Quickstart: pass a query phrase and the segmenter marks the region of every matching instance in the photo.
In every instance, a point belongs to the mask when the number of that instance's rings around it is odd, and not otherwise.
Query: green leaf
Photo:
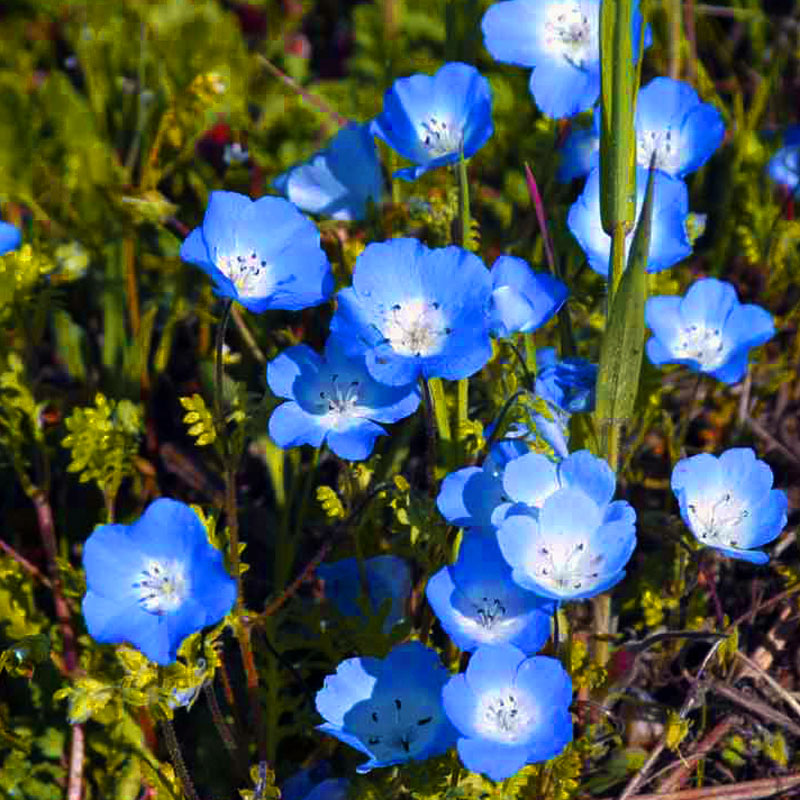
[[[631,230],[635,216],[636,175],[635,164],[634,114],[636,91],[636,75],[634,66],[631,30],[633,7],[633,0],[603,0],[601,7],[601,74],[602,94],[600,152],[601,184],[601,218],[604,231],[616,240],[617,247],[612,248],[612,263],[609,269],[609,284],[613,295],[620,277],[622,259],[619,244],[624,235]]]
[[[644,308],[647,297],[647,282],[646,269],[649,251],[653,200],[653,182],[655,170],[651,168],[642,210],[629,254],[628,263],[612,301],[601,352],[597,385],[596,421],[601,441],[601,452],[607,454],[612,467],[616,469],[616,448],[608,446],[614,440],[623,424],[632,417],[641,367],[645,335]]]

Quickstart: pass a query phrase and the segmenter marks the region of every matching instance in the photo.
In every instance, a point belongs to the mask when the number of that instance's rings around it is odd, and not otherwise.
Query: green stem
[[[226,330],[232,311],[233,299],[228,299],[225,303],[217,331],[215,346],[215,372],[214,405],[215,417],[218,428],[218,434],[222,439],[227,447],[227,438],[225,434],[225,422],[223,412],[223,349]]]
[[[457,466],[462,463],[466,457],[466,453],[463,441],[468,421],[468,378],[457,380],[457,400],[455,426],[456,452]]]
[[[617,223],[613,229],[612,240],[609,282],[609,292],[607,313],[610,314],[613,298],[616,292],[622,277],[625,267],[625,246],[626,232],[623,223]]]
[[[459,213],[461,225],[461,247],[467,250],[471,250],[471,219],[468,178],[466,161],[462,150],[459,160],[458,169],[459,199]]]
[[[447,409],[446,399],[443,385],[440,378],[429,378],[427,382],[431,403],[433,417],[439,439],[445,446],[449,446],[452,439]]]

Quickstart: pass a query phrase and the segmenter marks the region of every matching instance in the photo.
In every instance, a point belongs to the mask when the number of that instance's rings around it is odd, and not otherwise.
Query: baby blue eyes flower
[[[537,373],[535,387],[536,395],[546,402],[552,418],[548,418],[539,413],[531,414],[538,433],[552,448],[557,458],[566,458],[568,454],[569,421],[572,414],[578,412],[590,412],[594,410],[595,398],[595,387],[598,367],[579,357],[569,357],[559,360],[553,348],[542,348],[537,351]]]
[[[609,589],[624,577],[624,569],[635,547],[635,511],[626,501],[611,501],[617,484],[614,474],[605,462],[586,451],[578,451],[556,465],[540,454],[530,453],[507,465],[503,481],[507,496],[528,508],[528,513],[509,513],[499,526],[497,537],[503,555],[513,570],[512,579],[521,586],[543,596],[562,601],[591,597]]]
[[[471,771],[484,773],[492,780],[498,781],[511,777],[526,765],[547,760],[559,754],[572,739],[572,721],[569,708],[572,698],[571,678],[556,659],[543,656],[526,657],[525,653],[509,644],[481,646],[472,656],[465,673],[452,677],[442,691],[445,712],[461,735],[456,745],[463,765]]]
[[[548,116],[556,118],[573,116],[592,107],[600,94],[600,65],[599,42],[600,0],[504,0],[491,6],[483,17],[482,26],[485,46],[496,60],[525,67],[533,67],[529,88],[538,108]],[[632,26],[634,54],[638,52],[639,33],[642,21],[637,2],[634,7]]]
[[[235,582],[225,570],[221,553],[208,542],[205,527],[195,512],[184,503],[162,498],[150,504],[141,518],[131,525],[109,524],[96,528],[85,543],[83,561],[86,574],[87,592],[83,600],[82,609],[89,633],[96,640],[103,643],[129,642],[155,663],[165,665],[174,662],[180,645],[186,637],[220,620],[230,611],[236,596]]]
[[[735,289],[731,284],[712,278],[695,281],[684,297],[660,296],[648,299],[645,308],[645,320],[654,335],[647,343],[647,353],[651,362],[658,366],[669,363],[685,364],[693,371],[707,373],[726,384],[737,383],[747,372],[749,349],[762,344],[771,338],[775,332],[771,316],[765,309],[753,304],[740,305]]]
[[[333,289],[333,279],[328,260],[320,245],[320,236],[315,226],[289,201],[275,197],[263,197],[256,201],[235,192],[216,191],[211,194],[202,225],[191,232],[182,245],[180,253],[182,259],[198,266],[213,279],[218,296],[235,299],[251,311],[259,313],[269,309],[298,310],[326,302]]]
[[[784,146],[777,151],[769,161],[767,169],[769,177],[775,182],[783,187],[796,197],[800,197],[800,126],[790,126],[784,134]]]
[[[442,754],[454,744],[456,735],[442,708],[441,690],[449,677],[435,652],[418,642],[409,642],[395,647],[384,660],[370,657],[351,658],[340,663],[335,674],[327,676],[323,686],[316,696],[316,709],[327,722],[318,728],[369,756],[369,760],[358,767],[357,772],[364,773],[376,767],[385,767]]]
[[[412,587],[410,567],[403,559],[390,555],[381,555],[365,560],[363,564],[365,582],[371,608],[377,613],[386,599],[391,601],[390,609],[383,623],[383,633],[389,633],[392,627],[403,619],[405,612],[405,604],[411,594]],[[344,616],[364,617],[357,601],[362,592],[361,577],[357,558],[348,558],[329,564],[324,564],[317,568],[317,574],[325,583],[325,595]]]
[[[316,154],[308,161],[292,168],[275,179],[273,187],[304,211],[345,221],[363,220],[366,216],[369,201],[378,204],[384,195],[384,180],[373,137],[368,126],[351,123],[336,134],[327,147]]]
[[[679,461],[673,470],[671,484],[679,503],[681,516],[699,543],[715,548],[725,556],[760,564],[768,563],[768,555],[752,548],[758,548],[777,538],[786,524],[788,503],[786,493],[772,488],[773,476],[769,466],[757,458],[751,448],[734,448],[726,451],[718,458],[709,454],[702,454]]]
[[[474,67],[458,62],[450,62],[441,67],[434,76],[419,74],[397,80],[384,96],[383,110],[372,123],[372,133],[382,139],[398,153],[418,165],[398,170],[394,176],[413,181],[430,169],[458,162],[463,151],[464,158],[469,158],[483,146],[493,133],[491,89],[488,82]]]
[[[483,367],[492,354],[488,323],[491,283],[490,273],[477,256],[455,246],[431,250],[415,239],[397,238],[385,242],[369,244],[357,259],[351,287],[338,291],[336,311],[329,327],[349,355],[365,354],[367,370],[377,381],[393,385],[406,385],[420,378],[442,377],[451,380],[469,377]]]
[[[547,273],[533,272],[527,263],[522,259],[511,256],[500,256],[492,266],[491,273],[493,289],[491,298],[490,315],[491,332],[498,337],[507,337],[514,333],[527,333],[542,327],[560,308],[568,296],[568,289],[562,282]]]
[[[504,470],[509,462],[527,452],[529,448],[519,439],[508,439],[494,445],[481,467],[466,467],[447,475],[442,482],[437,500],[437,506],[440,512],[451,524],[475,529],[492,530],[497,522],[496,511],[500,504],[507,501],[502,479]]]
[[[551,617],[554,611],[554,603],[519,587],[511,580],[511,569],[503,559],[494,535],[467,531],[462,542],[457,561],[452,566],[444,567],[431,577],[426,588],[426,596],[441,625],[460,650],[471,651],[483,644],[511,643],[526,653],[537,653],[549,638]]]
[[[657,170],[654,179],[654,192],[650,249],[647,268],[647,272],[658,272],[671,266],[690,255],[692,250],[688,238],[686,226],[688,211],[688,192],[684,182]],[[568,216],[568,227],[584,251],[590,267],[600,275],[607,277],[611,243],[611,239],[602,228],[600,213],[600,183],[599,168],[594,168],[588,178],[582,194],[570,209]],[[648,174],[646,169],[637,167],[637,203],[636,208],[637,222],[643,206]],[[626,237],[625,253],[627,258],[633,239],[633,229]]]
[[[598,366],[580,357],[566,357],[559,360],[553,348],[542,348],[537,351],[536,393],[550,405],[556,409],[570,414],[578,412],[590,412],[594,410],[595,398],[595,390]]]
[[[0,256],[6,253],[16,249],[20,246],[22,240],[20,232],[13,224],[0,221]]]
[[[318,448],[325,441],[334,453],[348,460],[363,460],[371,454],[376,437],[386,434],[379,422],[391,424],[415,412],[419,404],[419,390],[414,384],[388,386],[374,380],[365,368],[363,355],[350,357],[344,354],[340,342],[329,338],[323,358],[305,344],[290,347],[268,364],[267,381],[274,394],[288,400],[273,411],[269,421],[269,433],[274,442],[284,449],[306,443]]]
[[[721,144],[725,134],[725,128],[720,112],[711,104],[702,102],[693,88],[686,83],[665,77],[657,77],[640,90],[637,99],[635,125],[637,144],[637,161],[641,167],[649,167],[652,156],[656,156],[655,167],[675,177],[682,177],[696,170],[706,162]]]

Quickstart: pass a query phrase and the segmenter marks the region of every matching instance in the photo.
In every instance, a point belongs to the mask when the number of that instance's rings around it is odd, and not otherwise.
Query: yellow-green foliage
[[[586,644],[578,640],[573,640],[570,651],[570,674],[572,678],[573,685],[576,689],[582,688],[597,689],[607,681],[607,672],[605,668],[600,666],[591,659]]]
[[[71,451],[71,460],[67,471],[79,473],[80,482],[94,482],[106,497],[115,497],[124,478],[134,473],[134,461],[142,432],[142,408],[127,400],[112,401],[99,392],[95,398],[95,406],[75,409],[64,422],[69,433],[62,441],[62,445]]]
[[[318,486],[316,492],[316,498],[329,521],[333,521],[345,518],[345,510],[341,500],[334,490],[328,486]]]
[[[27,383],[23,362],[14,352],[8,356],[8,368],[0,374],[0,444],[11,456],[12,462],[24,489],[30,494],[32,490],[32,485],[26,471],[27,464],[26,445],[32,442],[43,446],[44,436],[40,420],[45,404],[37,403],[31,390]]]
[[[280,800],[281,796],[281,791],[275,786],[275,774],[273,770],[269,768],[266,762],[258,762],[260,763],[250,768],[250,778],[253,784],[253,789],[239,789],[242,800]]]
[[[183,418],[183,422],[189,426],[187,432],[190,436],[194,437],[198,446],[205,446],[213,443],[216,439],[216,429],[212,415],[201,395],[195,394],[191,396],[180,397],[181,406],[188,411]]]
[[[2,318],[5,307],[26,297],[37,283],[41,277],[50,273],[56,268],[56,264],[45,255],[34,250],[31,245],[26,243],[17,250],[0,256],[0,318]]]

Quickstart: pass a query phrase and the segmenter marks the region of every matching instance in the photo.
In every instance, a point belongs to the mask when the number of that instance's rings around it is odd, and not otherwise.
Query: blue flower
[[[601,93],[599,44],[600,0],[505,0],[491,6],[484,15],[482,25],[485,46],[496,60],[525,67],[534,67],[528,87],[538,107],[547,116],[556,118],[573,116],[592,107]],[[636,1],[632,21],[633,51],[636,58],[642,19]],[[650,44],[649,28],[645,34],[645,45]]]
[[[645,308],[645,322],[655,335],[647,342],[647,353],[651,362],[658,366],[668,363],[684,364],[693,371],[707,373],[721,381],[730,384],[739,381],[747,371],[749,349],[762,344],[771,338],[775,332],[771,316],[765,309],[753,304],[740,304],[734,287],[729,283],[712,278],[696,280],[683,298],[674,296],[659,296],[648,299]]]
[[[500,256],[493,264],[491,271],[493,289],[491,297],[490,316],[491,332],[498,337],[507,337],[514,333],[529,333],[541,327],[560,309],[569,294],[568,289],[561,281],[547,273],[533,272],[525,260],[511,256]]]
[[[720,112],[711,104],[702,102],[695,91],[689,84],[666,77],[657,77],[639,91],[636,106],[635,128],[637,143],[637,162],[647,169],[655,152],[656,156],[655,167],[675,177],[683,177],[701,167],[722,143],[725,133],[724,123]],[[596,113],[596,121],[599,131],[599,114]]]
[[[431,250],[415,239],[397,238],[385,242],[369,244],[356,261],[352,286],[337,293],[337,308],[331,323],[331,332],[338,336],[348,355],[365,354],[368,372],[378,381],[393,385],[405,385],[419,378],[441,377],[452,380],[465,378],[480,370],[493,354],[488,325],[488,310],[491,292],[491,275],[477,256],[455,246]]]
[[[599,151],[600,141],[598,133],[593,129],[573,128],[563,145],[561,149],[561,159],[556,179],[563,183],[568,183],[575,179],[587,176],[594,165],[594,156]]]
[[[349,781],[345,779],[330,778],[331,767],[328,761],[322,761],[309,768],[303,769],[286,779],[281,787],[281,800],[347,800],[349,785]]]
[[[305,162],[293,167],[273,180],[273,187],[301,209],[307,212],[346,221],[363,220],[366,216],[369,200],[378,205],[384,194],[384,180],[373,137],[368,126],[352,123],[339,131],[326,148],[317,153]]]
[[[624,568],[635,547],[635,511],[626,501],[611,501],[616,488],[616,477],[607,464],[587,451],[578,451],[556,465],[540,454],[533,453],[520,457],[507,466],[503,481],[508,497],[530,509],[528,513],[509,513],[500,525],[497,536],[503,556],[513,569],[512,578],[522,587],[557,600],[572,600],[591,597],[609,589],[624,577]]]
[[[800,197],[800,125],[788,127],[784,134],[784,146],[777,151],[769,161],[767,169],[770,178],[793,194],[795,198]]]
[[[456,563],[440,570],[431,577],[425,590],[428,601],[445,631],[461,650],[471,651],[484,644],[510,643],[527,653],[537,653],[549,638],[551,617],[554,611],[553,602],[520,587],[512,581],[510,568],[503,558],[494,535],[467,530],[464,536]]]
[[[450,62],[441,67],[434,76],[419,74],[397,80],[384,96],[383,110],[373,121],[371,130],[397,152],[418,166],[400,169],[393,175],[407,180],[414,180],[430,169],[458,162],[462,153],[468,159],[483,146],[493,133],[491,89],[487,80],[472,66],[457,62]]]
[[[688,192],[684,182],[657,170],[654,178],[651,238],[647,272],[656,272],[666,269],[690,255],[692,251],[688,238],[686,226],[688,213]],[[590,267],[600,275],[607,277],[611,245],[611,239],[602,228],[600,212],[600,181],[599,168],[594,168],[588,178],[582,194],[570,209],[568,216],[568,227],[584,251]],[[646,169],[637,167],[637,194],[636,217],[637,224],[643,206],[648,174]],[[634,236],[633,229],[626,237],[625,254],[627,258]]]
[[[565,459],[568,455],[569,423],[572,413],[593,411],[595,402],[595,387],[598,367],[579,357],[569,357],[559,360],[553,348],[542,348],[537,351],[537,373],[535,387],[535,394],[546,402],[551,418],[539,413],[530,415],[538,433],[552,448],[556,457]]]
[[[443,753],[454,744],[456,735],[442,708],[441,693],[448,676],[435,652],[416,641],[396,646],[384,660],[368,657],[348,659],[340,663],[335,674],[327,676],[323,686],[316,696],[316,709],[327,722],[318,728],[366,754],[370,759],[356,768],[361,774],[373,768],[389,766],[413,760],[422,760]]]
[[[472,656],[465,673],[452,677],[442,691],[446,714],[461,734],[456,745],[462,762],[469,771],[485,773],[492,780],[499,781],[512,776],[527,764],[549,760],[559,754],[572,739],[572,721],[569,710],[572,697],[572,685],[570,677],[556,659],[543,656],[526,657],[525,653],[509,644],[481,646]]]
[[[760,547],[775,539],[786,525],[788,502],[785,491],[772,489],[773,481],[772,471],[766,463],[757,459],[751,448],[734,448],[726,451],[719,457],[704,453],[679,461],[673,470],[671,484],[679,503],[681,516],[689,529],[700,543],[717,549],[724,555],[758,564],[768,563],[768,554],[752,549]]]
[[[278,197],[263,197],[256,201],[235,192],[216,191],[211,193],[202,226],[194,229],[183,243],[180,253],[182,259],[198,266],[214,280],[216,293],[220,296],[235,299],[251,311],[259,313],[269,309],[298,310],[326,302],[333,289],[333,279],[328,260],[320,245],[320,237],[316,227],[289,202]]]
[[[594,410],[595,398],[595,390],[598,367],[585,359],[578,357],[566,357],[558,360],[554,348],[542,348],[537,351],[536,393],[553,408],[570,414],[580,412],[590,412]]]
[[[388,634],[392,627],[403,619],[405,612],[405,604],[411,594],[411,573],[408,564],[401,558],[391,555],[380,555],[363,561],[364,576],[370,605],[374,613],[378,612],[385,601],[390,599],[391,605],[383,624],[383,632]],[[317,568],[317,575],[325,581],[325,595],[344,616],[364,617],[357,602],[362,592],[361,576],[357,558],[348,558],[329,564],[323,564]]]
[[[305,344],[288,348],[267,365],[267,381],[273,393],[288,400],[273,411],[269,421],[269,433],[274,442],[284,449],[306,443],[318,448],[325,441],[334,453],[348,460],[363,460],[371,454],[376,438],[387,433],[377,422],[393,423],[415,412],[420,400],[418,388],[413,384],[402,386],[388,386],[374,380],[366,370],[363,355],[350,357],[344,354],[340,342],[329,337],[323,358]]]
[[[493,530],[498,521],[495,517],[495,511],[501,503],[507,502],[502,481],[504,469],[510,461],[528,452],[527,446],[519,439],[508,439],[495,444],[485,459],[481,467],[466,467],[449,474],[443,480],[436,500],[439,511],[451,524],[475,529]]]
[[[155,663],[165,665],[176,661],[178,647],[187,636],[221,620],[230,610],[236,598],[236,584],[224,568],[222,554],[209,543],[204,525],[192,508],[180,502],[162,498],[150,504],[141,518],[131,525],[109,524],[96,528],[85,543],[83,557],[87,588],[82,607],[89,634],[101,643],[129,642]]]
[[[13,224],[0,221],[0,255],[16,249],[20,246],[22,240],[20,232]]]

